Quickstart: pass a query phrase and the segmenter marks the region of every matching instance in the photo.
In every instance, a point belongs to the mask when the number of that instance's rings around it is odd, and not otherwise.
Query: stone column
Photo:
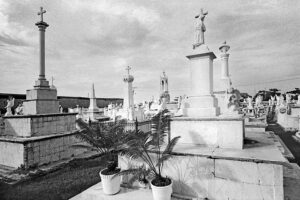
[[[217,100],[213,94],[213,61],[216,57],[213,52],[208,51],[208,48],[201,48],[205,51],[194,51],[194,54],[187,56],[190,62],[190,94],[188,98],[188,104],[187,108],[185,108],[183,112],[185,116],[192,117],[214,117],[219,115],[219,109],[217,104]]]
[[[130,76],[129,70],[131,69],[128,65],[127,69],[128,71],[127,75],[124,76],[123,81],[126,83],[125,92],[123,106],[123,108],[126,113],[126,118],[129,120],[133,120],[135,119],[134,112],[134,103],[133,90],[132,83],[134,80],[134,78],[131,74]]]
[[[36,80],[35,88],[37,88],[44,87],[49,88],[49,82],[46,80],[45,75],[45,31],[48,26],[50,26],[45,22],[41,21],[39,22],[38,22],[34,25],[38,26],[40,34],[40,62],[39,73],[39,77],[37,81]]]
[[[230,54],[226,52],[230,49],[230,46],[226,44],[226,40],[219,48],[219,49],[221,52],[220,56],[221,58],[221,82],[222,90],[225,91],[229,91],[231,86],[231,83],[229,73],[229,69],[228,62],[229,56]]]

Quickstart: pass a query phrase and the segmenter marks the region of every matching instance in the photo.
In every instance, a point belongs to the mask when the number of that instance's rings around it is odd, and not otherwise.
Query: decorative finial
[[[38,15],[41,15],[41,22],[43,22],[43,14],[46,13],[46,10],[43,10],[43,7],[40,7],[40,12],[38,12]]]
[[[208,13],[207,11],[205,12],[204,13],[202,7],[200,13],[200,14],[194,17],[197,19],[198,19],[197,22],[195,32],[195,43],[193,45],[193,49],[197,48],[198,47],[203,44],[205,44],[204,37],[204,33],[206,30],[206,26],[205,28],[204,21],[205,17]]]
[[[230,48],[229,44],[228,46],[225,40],[223,43],[219,48],[219,49],[221,52],[226,54],[227,52]]]

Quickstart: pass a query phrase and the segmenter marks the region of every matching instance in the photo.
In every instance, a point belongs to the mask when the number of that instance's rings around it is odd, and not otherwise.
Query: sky
[[[289,90],[300,86],[300,69],[299,65],[300,45],[300,4],[298,0],[248,0],[192,0],[186,1],[176,0],[35,0],[0,0],[0,93],[20,93],[24,94],[26,90],[32,88],[39,72],[39,34],[38,29],[35,25],[40,19],[37,13],[42,5],[47,12],[44,16],[44,21],[50,25],[46,31],[46,77],[51,83],[51,77],[54,77],[54,83],[60,96],[87,96],[94,82],[96,97],[116,97],[123,98],[123,92],[126,85],[123,81],[123,77],[126,73],[126,66],[131,66],[131,73],[134,77],[135,97],[136,103],[159,96],[159,80],[164,70],[169,78],[169,91],[172,98],[179,95],[188,94],[189,88],[189,62],[186,57],[191,50],[194,36],[195,16],[199,13],[201,8],[208,11],[205,21],[206,28],[205,41],[210,50],[214,52],[217,57],[214,61],[214,86],[217,91],[220,74],[220,54],[219,47],[226,40],[230,46],[229,69],[233,86],[243,92],[252,93],[260,89],[268,89],[274,87],[284,90]]]

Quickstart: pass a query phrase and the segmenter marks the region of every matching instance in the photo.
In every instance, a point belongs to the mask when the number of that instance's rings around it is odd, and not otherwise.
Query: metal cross
[[[127,66],[126,70],[128,71],[128,75],[130,73],[131,67],[129,66]]]
[[[43,23],[43,14],[46,13],[46,10],[43,10],[43,7],[40,7],[40,12],[38,12],[38,15],[41,15],[41,20]]]

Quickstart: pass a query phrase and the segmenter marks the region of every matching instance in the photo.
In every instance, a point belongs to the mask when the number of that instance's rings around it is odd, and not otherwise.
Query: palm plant
[[[125,135],[130,134],[134,131],[125,131],[125,127],[126,121],[118,121],[110,123],[100,123],[88,125],[82,119],[78,119],[76,122],[80,129],[77,135],[78,139],[79,138],[86,143],[84,144],[79,144],[73,145],[76,147],[89,149],[98,151],[100,155],[106,158],[108,163],[106,169],[103,173],[107,175],[114,174],[120,171],[117,167],[117,159],[116,155],[124,148],[124,139],[129,138]]]
[[[125,170],[118,174],[121,175],[134,174],[134,178],[138,178],[140,174],[144,174],[150,179],[152,179],[152,184],[156,186],[166,186],[171,184],[171,180],[167,177],[162,176],[163,163],[172,157],[172,152],[174,147],[179,140],[180,136],[174,138],[167,144],[165,144],[164,139],[166,139],[169,120],[168,110],[164,110],[155,115],[152,119],[153,123],[151,129],[151,133],[144,133],[139,131],[135,134],[127,135],[126,142],[126,149],[122,153],[122,154],[134,159],[141,159],[147,166],[147,168],[143,166],[141,167],[133,168]],[[149,169],[149,173],[144,173],[147,171],[144,171]]]

